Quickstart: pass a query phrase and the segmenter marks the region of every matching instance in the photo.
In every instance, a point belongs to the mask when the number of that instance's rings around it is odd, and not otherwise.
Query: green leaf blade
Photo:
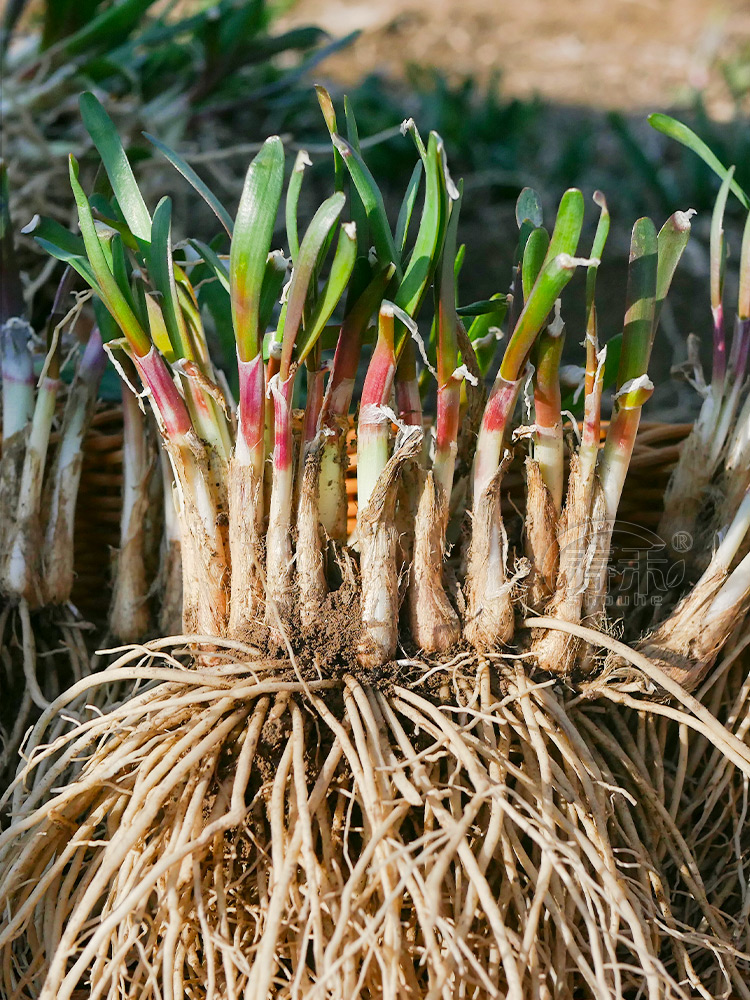
[[[705,142],[701,139],[687,126],[670,116],[660,113],[654,113],[648,116],[649,124],[663,134],[679,142],[700,157],[722,180],[726,178],[728,171]],[[746,209],[750,208],[750,198],[733,177],[730,182],[730,188]]]
[[[296,267],[293,273],[287,300],[282,339],[282,353],[280,365],[280,377],[283,382],[288,377],[297,336],[300,328],[311,282],[314,278],[319,256],[328,238],[329,234],[342,212],[346,199],[342,192],[337,192],[326,200],[318,209],[307,230],[301,244]]]
[[[388,221],[382,193],[361,156],[352,145],[336,133],[332,138],[336,150],[340,153],[347,168],[364,207],[376,253],[381,264],[393,262],[398,265],[400,259]]]
[[[301,363],[314,347],[346,289],[353,269],[357,254],[357,243],[356,228],[353,222],[342,226],[329,277],[319,298],[309,322],[305,326],[302,336],[297,345],[297,360]]]
[[[85,92],[80,99],[80,108],[83,121],[100,155],[119,206],[134,236],[147,243],[150,237],[151,227],[151,218],[137,184],[117,131],[111,119],[97,98],[91,92]]]
[[[655,226],[649,218],[641,218],[634,224],[631,241],[625,317],[622,348],[617,383],[618,392],[626,382],[646,375],[651,348],[657,290],[658,252],[658,242]]]
[[[227,232],[231,237],[233,228],[233,221],[228,211],[221,202],[201,179],[191,166],[175,151],[155,137],[146,132],[143,132],[144,137],[166,158],[191,185],[211,209]]]
[[[542,268],[549,246],[550,238],[545,228],[541,227],[535,229],[530,233],[525,245],[522,266],[522,284],[524,299],[528,298]]]
[[[284,152],[282,143],[278,135],[268,138],[248,169],[235,223],[230,252],[230,289],[233,323],[239,357],[244,361],[252,360],[262,348],[262,331],[259,327],[259,308],[264,275],[282,192],[284,168]]]
[[[151,346],[150,339],[142,328],[119,288],[111,271],[108,266],[105,254],[100,242],[88,200],[78,180],[78,165],[72,154],[69,158],[69,175],[78,211],[80,228],[89,263],[97,281],[96,290],[128,339],[136,354],[142,357],[149,353]]]
[[[161,296],[161,308],[172,348],[176,357],[193,360],[194,354],[178,297],[174,273],[171,239],[171,199],[165,197],[160,201],[154,214],[151,236],[151,250],[149,260],[151,276],[155,287]]]
[[[394,299],[394,304],[412,317],[416,315],[432,278],[442,249],[448,218],[448,180],[445,167],[443,143],[437,133],[432,132],[428,140],[425,197],[421,220],[414,247],[407,267]],[[398,337],[399,343],[404,337]]]

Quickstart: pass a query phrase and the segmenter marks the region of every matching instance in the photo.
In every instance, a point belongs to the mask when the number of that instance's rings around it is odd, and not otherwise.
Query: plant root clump
[[[71,604],[32,610],[25,600],[7,601],[0,609],[0,751],[0,783],[4,790],[17,770],[19,750],[31,725],[56,697],[71,684],[83,678],[90,671],[90,659],[84,636],[90,627]]]
[[[6,796],[12,823],[0,839],[0,885],[5,919],[0,934],[0,991],[13,1000],[90,998],[430,997],[668,998],[747,995],[749,920],[728,909],[739,891],[723,867],[715,885],[716,850],[730,859],[735,846],[686,841],[675,828],[697,788],[716,749],[707,738],[696,760],[683,761],[688,710],[672,709],[673,717],[649,713],[659,702],[638,699],[611,680],[581,697],[552,679],[532,679],[522,661],[465,653],[442,665],[399,660],[388,684],[366,683],[354,676],[304,678],[295,660],[271,661],[241,643],[213,638],[209,657],[193,659],[188,648],[168,639],[128,649],[102,674],[83,679],[41,716],[26,748],[26,761]],[[719,754],[714,772],[734,788],[736,770]],[[747,692],[734,694],[734,714],[748,719]],[[724,689],[739,676],[737,664],[724,673]],[[736,836],[748,839],[735,816]]]

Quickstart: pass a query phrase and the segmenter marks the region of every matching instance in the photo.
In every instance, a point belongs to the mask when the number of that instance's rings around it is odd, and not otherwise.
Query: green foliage
[[[259,99],[271,87],[278,93],[299,79],[299,64],[282,69],[275,60],[283,53],[295,53],[303,62],[319,59],[331,42],[319,28],[300,28],[278,35],[270,34],[273,6],[264,0],[223,0],[183,17],[169,16],[169,9],[150,0],[117,0],[113,3],[100,0],[46,0],[37,51],[44,53],[52,72],[63,65],[80,80],[118,98],[132,94],[145,104],[162,99],[167,79],[173,99],[180,98],[194,109],[223,106],[239,100]],[[29,59],[35,64],[39,56],[32,54],[19,69],[28,69]]]

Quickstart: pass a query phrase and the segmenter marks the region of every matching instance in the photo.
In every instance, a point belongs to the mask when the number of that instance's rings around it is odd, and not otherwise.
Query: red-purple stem
[[[245,458],[246,463],[259,464],[258,473],[262,472],[264,453],[265,412],[266,407],[265,388],[265,377],[262,354],[258,353],[255,358],[249,361],[242,361],[238,355],[239,389],[238,430],[237,453]]]
[[[192,425],[185,403],[176,386],[171,373],[160,353],[152,346],[146,355],[140,356],[133,352],[133,359],[145,384],[151,393],[154,404],[163,422],[166,435],[169,439],[183,438],[191,431]]]

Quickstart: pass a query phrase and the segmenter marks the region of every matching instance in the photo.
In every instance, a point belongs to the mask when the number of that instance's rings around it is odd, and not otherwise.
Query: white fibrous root
[[[731,925],[710,902],[711,859],[677,833],[672,804],[686,773],[665,768],[660,791],[631,731],[633,710],[613,705],[605,723],[600,710],[616,689],[603,691],[602,699],[571,710],[550,687],[533,683],[523,667],[464,654],[440,670],[448,701],[439,706],[406,683],[386,692],[346,674],[342,679],[300,681],[246,646],[218,641],[211,663],[182,668],[180,648],[161,642],[124,653],[100,676],[88,678],[60,700],[35,727],[24,768],[8,794],[12,824],[0,838],[0,875],[6,907],[0,937],[0,980],[5,995],[72,1000],[81,992],[107,1000],[155,995],[272,998],[386,995],[391,988],[417,996],[449,997],[466,988],[478,999],[531,996],[537,990],[568,1000],[585,993],[607,1000],[642,990],[652,1000],[688,1000],[687,984],[702,997],[712,988],[741,992],[747,957],[729,944]],[[136,682],[144,688],[94,714],[89,708],[99,687]],[[656,738],[646,701],[641,724]],[[676,866],[683,872],[688,894],[673,877]],[[667,854],[652,848],[667,836]],[[712,856],[722,872],[725,855]]]

